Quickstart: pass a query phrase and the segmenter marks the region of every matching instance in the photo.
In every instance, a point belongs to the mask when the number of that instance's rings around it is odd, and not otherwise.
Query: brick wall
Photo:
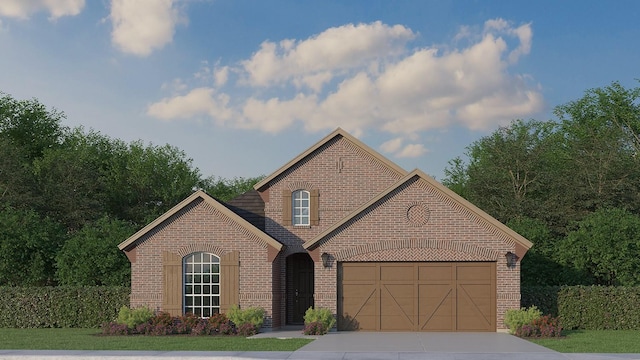
[[[268,259],[267,244],[254,235],[242,228],[215,208],[199,198],[170,218],[154,230],[138,240],[136,251],[136,260],[132,265],[132,286],[131,307],[146,305],[157,310],[162,310],[163,279],[162,252],[167,251],[184,257],[194,252],[205,251],[220,256],[232,251],[239,251],[240,261],[240,291],[239,298],[241,307],[260,306],[267,311],[265,327],[271,327],[273,314],[272,271],[273,265]]]
[[[285,325],[287,313],[286,274],[285,268],[286,257],[292,254],[306,251],[301,244],[309,240],[400,179],[403,175],[392,169],[381,161],[344,138],[338,136],[325,144],[314,153],[272,181],[268,189],[269,196],[265,202],[266,232],[286,245],[280,260],[280,293],[282,297],[280,306],[281,322]],[[284,192],[291,192],[300,189],[319,189],[319,211],[321,218],[319,226],[307,227],[281,226],[283,209],[282,196]],[[326,295],[316,292],[314,296],[317,302],[322,296],[335,296],[335,286],[330,294]],[[316,275],[322,266],[315,263]]]
[[[346,261],[482,261],[497,262],[496,286],[497,290],[497,329],[504,329],[503,319],[505,310],[519,307],[519,268],[511,269],[507,268],[504,254],[508,251],[515,251],[515,244],[513,240],[501,234],[496,228],[465,208],[451,203],[425,181],[417,177],[381,200],[368,211],[348,222],[329,235],[319,245],[319,251],[329,253],[337,262]],[[337,303],[335,293],[337,286],[337,265],[325,270],[319,263],[316,267],[316,293],[321,294],[315,305],[329,308],[337,314]]]

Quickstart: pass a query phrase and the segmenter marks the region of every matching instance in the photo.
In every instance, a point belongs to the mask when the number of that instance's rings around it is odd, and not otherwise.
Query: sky
[[[637,87],[640,76],[640,2],[634,0],[594,1],[584,0],[496,1],[255,0],[0,0],[0,91],[17,99],[34,99],[67,115],[62,125],[92,129],[112,138],[158,145],[170,144],[184,151],[203,175],[227,178],[268,175],[340,126],[408,171],[418,168],[442,181],[449,160],[464,154],[468,145],[516,119],[554,120],[553,107],[581,98],[586,90],[619,82],[626,87]]]

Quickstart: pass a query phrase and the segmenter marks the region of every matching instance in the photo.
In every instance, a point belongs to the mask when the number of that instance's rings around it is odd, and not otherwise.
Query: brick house
[[[337,316],[339,330],[402,331],[497,331],[505,329],[503,318],[505,311],[520,306],[520,261],[531,246],[530,242],[419,170],[407,172],[341,129],[337,129],[254,186],[252,190],[227,203],[220,202],[202,191],[197,191],[119,245],[131,262],[132,284],[131,307],[145,305],[177,315],[190,311],[203,316],[225,311],[234,304],[244,307],[259,306],[266,310],[265,329],[302,323],[305,310],[311,306],[328,308]]]

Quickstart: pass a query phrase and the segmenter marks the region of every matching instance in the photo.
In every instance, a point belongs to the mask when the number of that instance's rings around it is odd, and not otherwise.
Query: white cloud
[[[149,107],[149,115],[158,117],[158,104],[163,106],[160,118],[165,119],[206,116],[227,126],[277,133],[299,122],[309,132],[332,130],[339,126],[359,137],[365,130],[394,134],[392,139],[381,145],[382,150],[400,157],[415,157],[426,153],[427,149],[417,142],[429,131],[458,125],[472,130],[488,130],[507,123],[515,118],[529,117],[542,110],[544,104],[541,93],[530,77],[515,72],[514,68],[520,58],[530,53],[533,36],[531,23],[516,27],[504,19],[494,19],[486,22],[483,29],[473,34],[473,26],[463,26],[450,44],[438,46],[410,47],[409,42],[416,38],[416,34],[405,26],[376,23],[340,26],[328,29],[307,39],[288,39],[277,42],[265,41],[253,55],[237,65],[215,66],[207,93],[200,87],[186,94],[167,98]],[[190,110],[185,108],[188,98],[198,99]],[[225,85],[228,92],[212,91]],[[456,42],[464,38],[466,44],[458,46]]]
[[[153,51],[161,48],[172,41],[176,25],[186,20],[181,17],[175,0],[111,0],[111,10],[110,17],[113,28],[111,36],[113,44],[121,51],[139,56],[147,56]]]
[[[228,94],[216,94],[213,88],[197,88],[192,90],[186,95],[169,98],[165,98],[149,106],[147,110],[147,114],[153,117],[163,120],[184,119],[188,119],[205,115],[215,117],[221,124],[233,117],[233,111],[227,107],[229,100]]]
[[[401,148],[403,141],[402,137],[399,137],[392,139],[385,142],[380,146],[380,149],[384,152],[388,153],[392,153],[397,151]]]
[[[370,24],[346,25],[328,29],[321,33],[304,41],[284,40],[277,44],[269,41],[262,43],[261,48],[249,59],[241,63],[246,73],[248,82],[254,86],[267,86],[292,80],[297,84],[304,84],[311,83],[311,88],[317,90],[317,82],[306,80],[317,74],[322,74],[321,79],[325,82],[330,78],[328,74],[334,74],[341,70],[360,68],[362,64],[381,57],[388,57],[398,55],[406,50],[404,45],[416,36],[411,30],[401,25],[389,26],[378,21]]]
[[[418,157],[422,155],[427,152],[427,150],[424,146],[423,144],[409,144],[404,147],[404,149],[396,154],[397,157],[402,158],[413,158]]]
[[[31,15],[40,11],[47,11],[50,15],[50,20],[55,20],[64,16],[74,16],[79,14],[85,6],[85,0],[2,0],[0,3],[0,16],[22,19],[27,19]]]

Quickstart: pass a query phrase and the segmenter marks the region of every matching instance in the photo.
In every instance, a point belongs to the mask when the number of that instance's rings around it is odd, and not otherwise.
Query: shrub
[[[71,286],[43,287],[8,287],[2,286],[0,290],[0,328],[100,328],[103,323],[115,320],[121,307],[129,303],[130,287],[116,287],[94,286],[89,287]]]
[[[208,324],[210,329],[211,329],[212,334],[220,333],[220,329],[223,324],[228,324],[229,320],[226,315],[221,313],[216,313],[218,314],[213,314],[208,320]]]
[[[528,307],[530,308],[512,309],[506,311],[504,323],[508,326],[510,334],[515,334],[516,330],[520,327],[524,325],[530,324],[533,320],[542,317],[542,312],[535,306]]]
[[[174,318],[167,312],[159,311],[161,312],[157,312],[155,316],[151,319],[151,323],[156,326],[159,325],[166,326],[168,327],[173,326],[174,322]]]
[[[314,322],[306,323],[304,327],[303,332],[305,335],[323,335],[327,333],[328,329],[324,326],[322,322],[316,321]]]
[[[336,321],[330,309],[322,308],[315,309],[311,307],[305,312],[304,319],[305,325],[318,322],[322,324],[322,333],[320,334],[325,334],[334,326]]]
[[[264,320],[265,310],[259,307],[251,307],[244,309],[240,309],[238,306],[234,305],[227,314],[229,319],[238,327],[248,323],[251,324],[258,329],[262,327]]]
[[[103,323],[101,327],[102,329],[102,334],[105,335],[128,335],[132,332],[131,331],[128,326],[124,324],[120,324],[113,322],[109,323]]]
[[[562,328],[557,317],[553,317],[546,315],[547,316],[542,316],[531,321],[531,323],[522,325],[517,328],[514,335],[521,337],[560,337],[561,335]]]
[[[237,327],[237,334],[246,337],[254,335],[258,333],[258,330],[255,325],[254,325],[250,323],[245,323]]]
[[[124,306],[120,309],[117,320],[118,323],[127,325],[130,329],[134,329],[139,325],[149,322],[154,316],[153,312],[150,308],[146,307],[142,307],[131,309],[126,306]]]

